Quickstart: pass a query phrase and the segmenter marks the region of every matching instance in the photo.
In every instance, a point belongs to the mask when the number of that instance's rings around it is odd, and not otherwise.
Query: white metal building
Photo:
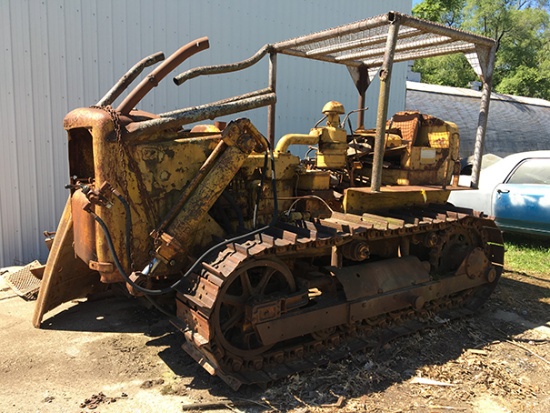
[[[232,1],[196,0],[1,0],[0,8],[0,267],[26,263],[35,259],[45,261],[47,254],[41,233],[45,230],[54,230],[68,195],[64,187],[68,180],[67,143],[62,124],[63,116],[73,108],[94,105],[126,71],[140,59],[159,50],[168,55],[189,41],[207,35],[210,39],[210,49],[190,58],[174,75],[194,66],[235,62],[251,56],[263,45],[347,23],[393,10],[411,13],[411,0],[361,1],[308,0],[236,0]],[[357,93],[346,68],[282,56],[278,63],[278,80],[277,137],[289,132],[306,132],[321,116],[321,109],[327,100],[339,100],[350,110],[357,106]],[[138,108],[158,113],[230,97],[267,86],[267,61],[264,66],[241,73],[193,80],[178,88],[168,78],[142,101]],[[404,109],[406,64],[394,67],[390,113]],[[266,127],[266,109],[244,113],[265,133]],[[376,107],[377,87],[372,85],[367,96],[367,106]],[[374,126],[375,110],[366,116],[366,124]]]

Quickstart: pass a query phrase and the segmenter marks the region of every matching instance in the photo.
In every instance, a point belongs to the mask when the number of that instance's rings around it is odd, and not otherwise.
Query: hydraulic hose
[[[114,261],[116,267],[125,281],[138,291],[148,295],[161,295],[169,293],[180,285],[185,277],[186,278],[205,257],[218,248],[226,244],[235,242],[246,237],[255,235],[269,228],[271,224],[247,233],[223,241],[215,245],[202,254],[178,281],[168,287],[161,289],[149,289],[141,286],[131,280],[123,268],[119,260],[114,247],[110,233],[104,221],[98,216],[94,212],[90,212],[95,220],[100,226],[107,241],[108,247]]]
[[[256,227],[257,218],[257,214],[261,198],[262,190],[265,181],[265,177],[267,172],[268,160],[268,154],[267,151],[264,157],[264,163],[263,170],[261,176],[260,184],[257,191],[256,202],[254,207],[253,216],[253,227]]]
[[[126,255],[128,263],[133,267],[133,264],[131,256],[131,247],[130,243],[132,238],[132,221],[130,207],[126,200],[117,190],[113,189],[112,192],[119,200],[122,204],[125,210],[125,241]]]

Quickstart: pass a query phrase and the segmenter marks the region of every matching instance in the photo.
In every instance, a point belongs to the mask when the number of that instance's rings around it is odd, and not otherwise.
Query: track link
[[[430,320],[434,314],[450,319],[470,315],[485,302],[496,285],[502,269],[504,250],[501,233],[492,220],[476,212],[451,206],[434,204],[423,207],[402,208],[386,211],[381,215],[365,214],[361,216],[337,213],[326,219],[319,219],[312,222],[301,221],[293,224],[280,222],[253,238],[230,244],[202,264],[202,270],[191,275],[189,285],[179,290],[177,297],[178,318],[184,321],[188,328],[184,330],[186,342],[182,347],[209,372],[218,375],[234,389],[243,384],[263,384],[343,358],[349,354],[434,325]],[[225,340],[222,324],[231,324],[230,314],[222,321],[225,305],[253,308],[255,295],[265,295],[266,286],[273,281],[283,307],[288,306],[291,314],[293,302],[299,304],[308,297],[293,282],[280,262],[294,262],[309,256],[330,256],[332,251],[352,240],[363,240],[369,243],[393,239],[398,241],[405,238],[430,244],[429,260],[432,270],[449,266],[448,256],[457,255],[449,248],[466,245],[472,248],[481,248],[490,262],[492,272],[485,283],[475,288],[468,288],[432,299],[419,306],[412,306],[357,320],[348,320],[335,328],[282,341],[265,347],[255,334],[252,327],[244,322],[238,326],[245,332],[235,348]],[[262,269],[256,285],[245,287],[248,282],[258,268]],[[249,288],[250,294],[235,293],[235,283],[244,291]],[[340,298],[341,303],[346,304],[345,298]],[[261,263],[255,268],[253,262]]]

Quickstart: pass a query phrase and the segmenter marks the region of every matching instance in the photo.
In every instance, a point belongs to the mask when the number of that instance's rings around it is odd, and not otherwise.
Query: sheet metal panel
[[[14,164],[9,160],[16,159],[14,91],[13,76],[12,39],[10,27],[11,15],[11,7],[4,7],[0,15],[0,38],[4,44],[0,48],[0,55],[2,63],[0,67],[0,93],[1,103],[0,107],[2,147],[0,154],[0,241],[2,247],[2,255],[0,261],[3,256],[15,257],[21,250],[21,236],[15,231],[20,230],[20,212],[18,206],[18,199],[12,199],[18,196],[18,190],[17,171]]]

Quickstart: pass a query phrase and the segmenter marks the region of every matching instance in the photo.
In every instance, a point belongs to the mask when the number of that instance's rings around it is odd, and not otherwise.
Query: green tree
[[[466,4],[466,0],[425,0],[417,4],[416,4],[412,11],[415,16],[423,19],[442,23],[451,27],[459,27],[462,22],[463,15],[462,10]]]
[[[426,83],[450,86],[459,87],[469,87],[469,83],[479,79],[463,54],[453,54],[451,55],[442,56],[431,58],[417,60],[414,64],[412,69],[416,72],[421,73],[421,78],[422,82]]]
[[[549,0],[425,0],[413,7],[413,14],[418,17],[427,19],[474,32],[495,39],[498,44],[493,83],[496,92],[550,99],[550,57]],[[424,59],[415,63],[413,70],[420,72],[424,81],[431,83],[462,87],[467,87],[468,83],[477,78],[462,55],[454,55],[431,59]]]

